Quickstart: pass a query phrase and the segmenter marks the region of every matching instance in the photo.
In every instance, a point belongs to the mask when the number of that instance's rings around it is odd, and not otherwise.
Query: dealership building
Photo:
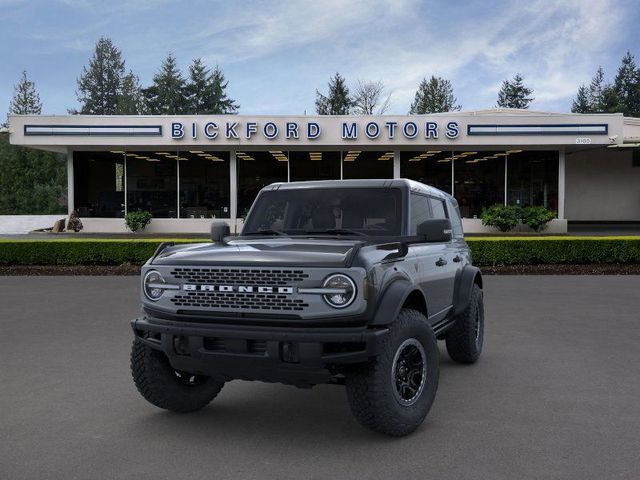
[[[241,115],[155,116],[10,116],[10,143],[60,153],[68,158],[68,209],[78,211],[87,232],[125,232],[124,216],[128,211],[148,210],[153,216],[149,232],[207,232],[212,219],[228,220],[233,231],[241,228],[242,221],[260,188],[273,182],[374,178],[382,179],[411,178],[452,194],[457,198],[467,233],[487,231],[479,219],[483,208],[496,204],[543,205],[558,213],[548,231],[566,233],[568,222],[615,223],[640,222],[640,118],[626,118],[619,114],[563,114],[506,109],[403,116],[248,116]]]

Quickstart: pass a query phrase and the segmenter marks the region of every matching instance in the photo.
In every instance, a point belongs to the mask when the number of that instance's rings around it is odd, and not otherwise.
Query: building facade
[[[275,182],[368,178],[412,178],[453,194],[458,200],[467,233],[487,231],[479,219],[483,208],[496,204],[543,205],[558,213],[548,231],[565,233],[568,222],[640,222],[640,119],[626,118],[619,114],[557,114],[522,110],[494,109],[482,111],[400,116],[10,116],[10,138],[12,144],[65,153],[68,161],[68,209],[77,210],[87,231],[125,232],[124,216],[128,211],[147,210],[153,215],[150,232],[207,232],[212,218],[228,220],[233,230],[238,230],[256,194],[263,186]]]

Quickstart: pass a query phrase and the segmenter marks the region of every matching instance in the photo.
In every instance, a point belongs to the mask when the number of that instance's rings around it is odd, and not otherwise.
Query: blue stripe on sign
[[[145,126],[141,125],[24,125],[24,136],[162,136],[162,125]]]
[[[467,126],[467,135],[485,135],[489,136],[510,135],[583,135],[587,134],[596,135],[604,135],[608,134],[608,124],[541,124],[537,125],[527,124],[501,125],[493,124],[478,124]]]

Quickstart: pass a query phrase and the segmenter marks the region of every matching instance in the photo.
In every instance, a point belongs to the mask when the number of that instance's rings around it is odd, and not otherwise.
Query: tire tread
[[[445,338],[447,351],[450,357],[456,362],[466,364],[471,364],[476,362],[481,354],[482,342],[479,349],[475,340],[475,316],[478,309],[481,309],[480,314],[482,317],[482,329],[484,325],[483,300],[483,292],[477,284],[473,284],[472,290],[469,303],[465,309],[456,319],[454,324],[447,333]]]
[[[166,356],[161,352],[155,350],[139,340],[135,339],[132,346],[131,357],[131,370],[134,383],[140,394],[150,403],[160,408],[176,412],[184,413],[199,410],[211,402],[218,394],[224,385],[224,381],[208,377],[202,385],[192,386],[181,385],[172,377],[173,371]]]

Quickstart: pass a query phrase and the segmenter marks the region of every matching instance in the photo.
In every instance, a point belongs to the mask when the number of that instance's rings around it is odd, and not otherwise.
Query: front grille
[[[218,309],[259,310],[300,311],[309,306],[304,300],[300,299],[290,298],[286,295],[275,294],[255,293],[240,293],[234,292],[230,293],[214,292],[183,292],[174,296],[171,300],[175,306],[182,307],[194,307]]]
[[[229,268],[179,267],[174,269],[170,273],[175,278],[190,283],[205,283],[232,285],[253,285],[258,286],[262,285],[281,286],[291,285],[296,282],[300,282],[310,276],[301,270],[283,269],[247,269]]]

